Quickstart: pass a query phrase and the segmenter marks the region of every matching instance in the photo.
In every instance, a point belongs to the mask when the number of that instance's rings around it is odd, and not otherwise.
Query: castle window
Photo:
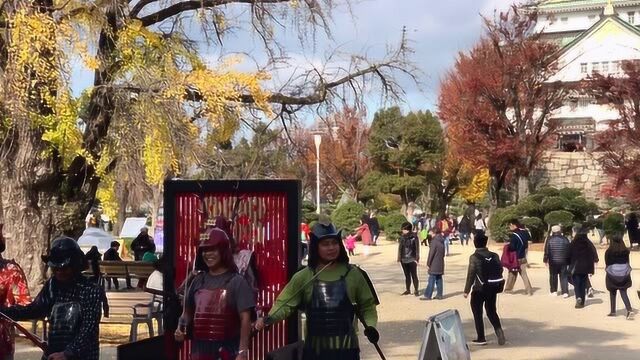
[[[629,12],[627,13],[628,17],[628,22],[631,24],[635,24],[635,12]]]
[[[614,74],[618,74],[620,71],[620,63],[617,61],[612,61],[611,66],[611,73]]]
[[[589,15],[588,17],[589,21],[594,22],[596,19],[596,15]]]
[[[602,69],[602,73],[604,74],[608,74],[609,72],[609,62],[603,62],[601,63]]]
[[[585,63],[581,63],[580,66],[580,70],[582,74],[587,74],[588,70],[587,65],[589,64]]]
[[[600,73],[600,63],[598,62],[593,62],[592,65],[592,73]]]
[[[568,17],[561,17],[561,23],[563,24],[567,24],[568,22]]]

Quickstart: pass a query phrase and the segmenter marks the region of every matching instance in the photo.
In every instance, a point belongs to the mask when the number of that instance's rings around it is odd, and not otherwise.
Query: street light
[[[317,209],[316,211],[319,215],[321,211],[320,206],[320,147],[322,139],[322,134],[319,130],[314,133],[314,140],[316,151],[316,198]]]
[[[337,134],[339,127],[337,122],[334,122],[333,126],[330,127],[324,126],[318,128],[314,131],[312,133],[314,137],[314,142],[316,150],[316,200],[317,208],[316,210],[317,214],[321,214],[320,185],[320,147],[322,140],[322,135],[328,131],[333,140],[333,134]]]

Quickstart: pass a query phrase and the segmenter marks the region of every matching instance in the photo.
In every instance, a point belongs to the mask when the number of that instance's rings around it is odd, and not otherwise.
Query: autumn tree
[[[617,111],[619,118],[609,123],[608,129],[597,134],[595,138],[596,145],[595,150],[606,173],[610,176],[612,189],[635,204],[640,203],[640,61],[624,61],[621,65],[624,75],[618,77],[595,74],[583,82],[583,88],[586,93],[593,97],[601,104],[607,104]]]
[[[548,147],[556,126],[551,118],[554,111],[560,108],[570,95],[570,88],[552,79],[558,68],[555,58],[558,48],[555,44],[541,40],[540,33],[534,32],[537,16],[534,12],[522,12],[515,6],[508,11],[500,14],[496,19],[485,19],[485,32],[478,44],[469,53],[460,53],[454,67],[443,80],[439,96],[438,115],[448,128],[449,137],[459,151],[461,157],[472,162],[480,162],[489,168],[491,176],[492,204],[496,207],[499,192],[510,175],[517,179],[519,199],[528,193],[528,176],[539,162],[542,154]]]
[[[403,95],[393,74],[406,73],[412,69],[406,59],[408,52],[405,41],[377,63],[354,55],[348,66],[327,66],[325,71],[314,69],[297,74],[284,84],[268,84],[274,58],[287,58],[276,38],[280,26],[297,29],[303,41],[322,31],[330,34],[331,14],[340,3],[332,0],[295,1],[281,0],[219,0],[158,2],[154,0],[119,1],[17,0],[0,5],[0,132],[0,180],[3,191],[5,233],[8,237],[8,255],[24,261],[23,265],[33,285],[44,277],[44,268],[37,258],[46,251],[50,238],[57,234],[78,235],[83,219],[99,192],[104,203],[113,203],[120,166],[131,156],[138,156],[146,172],[140,175],[152,186],[171,174],[185,174],[203,147],[201,139],[207,136],[217,136],[222,144],[237,132],[243,117],[264,116],[286,123],[311,104],[321,111],[335,100],[358,101],[364,90],[380,83],[382,93],[394,97]],[[237,70],[238,57],[221,56],[218,62],[204,61],[203,52],[195,40],[206,39],[216,53],[224,54],[225,35],[246,25],[263,42],[267,60],[251,73]],[[86,110],[78,124],[79,106],[71,91],[70,74],[76,58],[93,71],[93,85],[87,92]]]

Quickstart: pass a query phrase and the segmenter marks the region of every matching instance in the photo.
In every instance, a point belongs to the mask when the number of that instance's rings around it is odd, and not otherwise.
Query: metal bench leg
[[[163,325],[163,321],[162,316],[158,316],[160,317],[156,317],[156,319],[158,327],[158,335],[163,335],[164,333]]]
[[[145,322],[147,322],[147,324],[149,332],[149,338],[154,337],[153,323],[153,319],[149,319]]]
[[[138,322],[134,320],[131,325],[130,336],[130,342],[134,342],[137,341],[137,334]]]

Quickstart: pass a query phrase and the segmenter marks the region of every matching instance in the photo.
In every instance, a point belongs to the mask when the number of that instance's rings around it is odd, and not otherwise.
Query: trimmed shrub
[[[526,199],[538,204],[541,204],[542,202],[545,198],[545,196],[541,194],[531,194],[533,195],[529,195]]]
[[[531,241],[535,243],[539,242],[543,242],[545,238],[546,226],[540,218],[536,217],[527,217],[522,219],[523,224],[529,231],[531,235]]]
[[[541,202],[537,202],[529,198],[526,198],[517,205],[515,210],[518,216],[522,217],[526,216],[533,217],[541,217],[543,214],[541,204]]]
[[[338,208],[333,212],[331,216],[334,226],[338,229],[342,229],[343,233],[351,231],[356,228],[360,225],[359,221],[365,212],[365,208],[362,204],[355,202],[347,202]]]
[[[604,218],[603,223],[603,229],[607,237],[618,234],[624,234],[625,228],[625,220],[623,215],[619,213],[611,213]]]
[[[592,215],[598,214],[599,210],[597,204],[588,201],[582,197],[577,197],[568,201],[566,209],[574,214],[576,222],[577,221],[583,222]]]
[[[407,221],[406,217],[401,214],[397,213],[394,213],[379,217],[379,222],[382,230],[384,230],[387,240],[397,240],[401,233],[401,227],[403,223]]]
[[[563,228],[563,232],[569,232],[573,225],[574,216],[571,212],[564,210],[556,210],[558,211],[553,211],[546,214],[544,218],[544,221],[548,226],[559,225]]]
[[[536,194],[539,194],[545,196],[543,197],[559,196],[560,193],[558,189],[551,187],[542,187],[536,191]]]
[[[568,208],[569,201],[563,197],[557,196],[551,196],[546,198],[542,201],[541,207],[543,214],[547,214],[553,211],[564,210]]]
[[[518,217],[517,211],[515,206],[504,208],[498,209],[491,215],[488,226],[492,239],[497,242],[504,242],[508,240],[510,232],[508,228],[507,223],[510,219]]]
[[[564,198],[568,200],[571,200],[580,197],[582,197],[582,191],[578,189],[572,188],[563,188],[559,190],[559,196]]]

